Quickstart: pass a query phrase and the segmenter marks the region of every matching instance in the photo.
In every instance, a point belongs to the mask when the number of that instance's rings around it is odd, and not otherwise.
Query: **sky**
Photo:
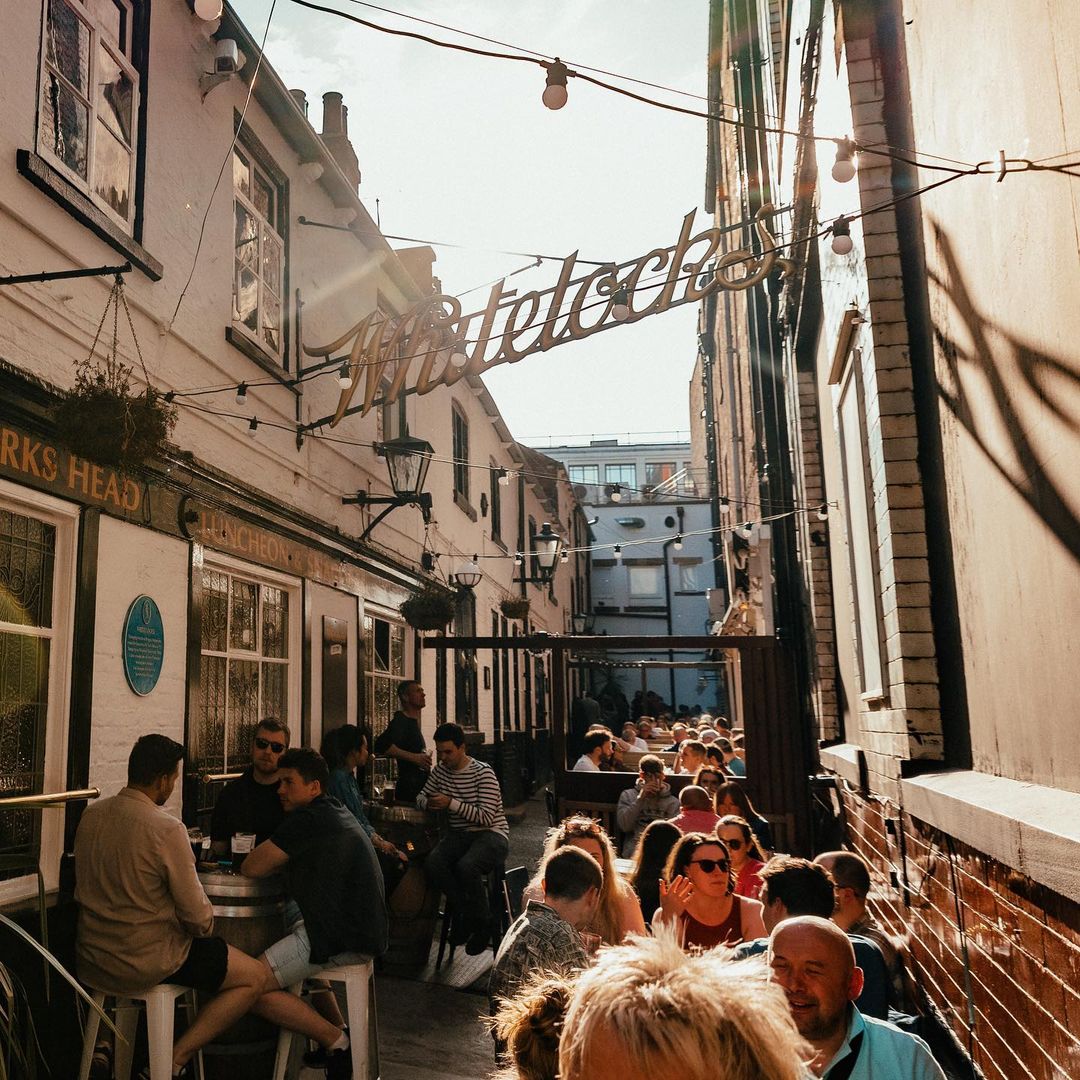
[[[676,242],[683,215],[697,207],[699,229],[710,224],[702,208],[707,122],[637,102],[570,78],[567,106],[556,112],[543,107],[544,73],[540,66],[468,55],[361,27],[342,19],[278,0],[265,46],[268,59],[288,86],[305,90],[315,129],[321,128],[323,92],[340,91],[349,110],[349,132],[362,169],[360,196],[385,233],[462,246],[435,248],[443,292],[458,294],[517,270],[533,261],[510,251],[556,257],[510,279],[519,292],[555,285],[563,256],[578,250],[582,259],[627,260]],[[515,437],[539,445],[618,435],[626,441],[652,441],[688,432],[688,385],[696,354],[697,305],[689,304],[490,371],[484,378]],[[503,52],[532,51],[687,92],[705,95],[708,0],[399,0],[386,0],[384,7],[498,40],[513,48],[479,42],[350,0],[318,0],[382,25]],[[271,0],[232,0],[256,40],[262,40]],[[703,109],[700,99],[619,83],[640,93]],[[488,287],[465,296],[466,311],[485,306]]]

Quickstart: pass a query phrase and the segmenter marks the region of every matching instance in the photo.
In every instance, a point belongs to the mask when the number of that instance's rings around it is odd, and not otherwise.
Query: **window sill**
[[[506,544],[498,534],[492,534],[490,538],[494,544],[500,548],[505,553],[509,552]]]
[[[295,394],[300,392],[277,361],[243,333],[228,325],[225,329],[225,338],[227,342],[241,352],[271,376]]]
[[[32,151],[19,149],[16,156],[19,173],[86,227],[127,259],[153,281],[161,280],[164,270],[162,264],[117,224],[86,195],[49,165],[47,161]]]
[[[477,511],[472,507],[468,501],[460,492],[455,489],[453,495],[455,504],[469,517],[472,522],[476,522],[478,519]]]

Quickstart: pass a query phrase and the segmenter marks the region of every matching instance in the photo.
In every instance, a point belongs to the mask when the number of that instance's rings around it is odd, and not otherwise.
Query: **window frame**
[[[464,504],[463,509],[470,506],[469,447],[469,423],[464,411],[456,401],[451,401],[451,408],[453,489],[455,500],[459,505]]]
[[[489,520],[490,535],[492,540],[505,548],[505,544],[502,538],[502,505],[501,486],[499,482],[499,466],[493,459],[489,459],[490,464],[489,499]]]
[[[568,466],[568,475],[569,479],[572,484],[592,485],[599,485],[600,481],[599,464],[572,464]],[[584,479],[574,474],[589,469],[595,470],[595,475],[590,479]]]
[[[605,465],[604,480],[605,484],[617,484],[634,490],[637,486],[637,468],[635,463],[611,463]],[[629,472],[629,479],[624,478]]]
[[[37,632],[42,628],[20,628],[34,636],[49,636],[50,648],[42,791],[61,791],[67,788],[67,774],[75,603],[77,580],[79,506],[0,479],[0,502],[11,511],[46,522],[56,529],[53,565],[52,628],[49,635]],[[38,859],[47,892],[59,888],[59,869],[64,847],[64,814],[42,811],[38,843]],[[36,875],[25,875],[0,881],[0,904],[16,902],[35,895],[38,885]]]
[[[652,490],[670,480],[678,471],[678,464],[674,461],[654,461],[645,463],[644,486],[644,490]],[[665,468],[670,466],[670,472],[654,482],[649,479],[649,470],[657,468]]]

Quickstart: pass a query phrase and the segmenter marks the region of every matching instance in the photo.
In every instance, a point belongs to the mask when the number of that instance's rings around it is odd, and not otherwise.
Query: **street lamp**
[[[522,574],[517,580],[521,583],[530,583],[545,586],[550,584],[559,563],[563,542],[561,537],[552,530],[550,523],[544,521],[543,528],[532,539],[534,556],[538,570],[537,576],[526,576],[524,570],[524,561],[519,562],[520,552],[515,558],[515,566],[522,565]]]
[[[475,554],[472,559],[462,563],[454,573],[454,581],[460,587],[471,590],[479,584],[483,575]]]
[[[419,505],[426,523],[430,521],[432,502],[431,495],[423,490],[434,449],[428,441],[415,438],[407,434],[383,443],[378,446],[386,460],[393,496],[373,496],[364,491],[358,491],[355,497],[343,497],[342,504],[363,506],[382,505],[386,508],[374,518],[359,539],[364,540],[379,522],[395,509],[405,505]]]
[[[571,618],[573,631],[577,635],[581,635],[592,634],[594,627],[594,617],[590,614],[582,612],[578,612],[573,614]]]

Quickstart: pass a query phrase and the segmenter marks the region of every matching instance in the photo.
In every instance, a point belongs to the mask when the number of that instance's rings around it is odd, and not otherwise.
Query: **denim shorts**
[[[347,952],[335,955],[323,964],[313,964],[310,959],[310,943],[300,911],[293,901],[286,903],[285,915],[288,934],[268,948],[262,956],[273,972],[280,987],[286,989],[309,978],[317,977],[320,971],[326,968],[367,962],[372,958],[360,953]]]

